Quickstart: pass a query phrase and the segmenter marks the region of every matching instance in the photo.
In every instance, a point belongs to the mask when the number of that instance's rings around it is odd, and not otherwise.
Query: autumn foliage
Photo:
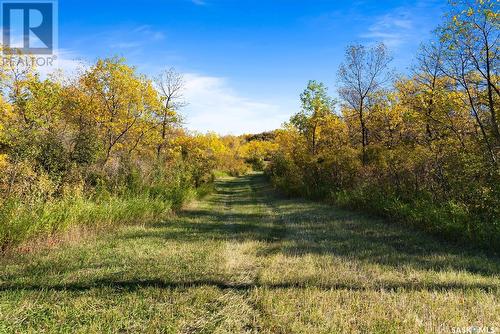
[[[38,234],[53,233],[79,223],[98,224],[100,219],[105,224],[144,220],[153,213],[157,215],[179,208],[194,195],[207,192],[216,170],[237,175],[245,172],[249,166],[239,157],[240,138],[222,138],[217,135],[189,133],[182,127],[179,109],[182,105],[182,77],[171,70],[164,73],[155,81],[146,78],[119,58],[100,59],[93,65],[83,69],[75,76],[69,78],[61,75],[55,75],[42,79],[35,69],[6,62],[0,73],[1,94],[0,105],[0,246],[5,247]]]
[[[266,171],[275,186],[287,194],[327,200],[341,206],[363,210],[422,228],[435,234],[498,250],[500,243],[500,159],[499,21],[497,1],[453,2],[446,19],[438,29],[433,40],[421,46],[411,71],[405,75],[398,75],[391,69],[392,55],[384,44],[368,46],[356,44],[348,46],[337,74],[338,96],[332,99],[324,83],[310,81],[300,97],[302,107],[281,129],[260,134],[236,136],[192,133],[184,128],[180,111],[183,105],[183,76],[170,69],[151,79],[139,73],[120,58],[101,59],[71,76],[55,74],[42,78],[34,68],[4,60],[0,72],[0,247],[6,247],[38,234],[57,232],[77,224],[110,224],[143,221],[180,207],[193,196],[207,192],[217,174],[241,175],[250,170]]]
[[[339,101],[330,98],[324,85],[314,81],[309,82],[301,97],[302,109],[279,131],[275,142],[279,148],[275,151],[268,172],[276,186],[290,194],[327,199],[339,205],[363,210],[417,226],[438,235],[470,242],[498,250],[500,243],[500,142],[498,117],[500,106],[498,36],[498,9],[495,1],[479,1],[472,5],[452,4],[448,18],[437,31],[436,39],[421,47],[412,71],[408,76],[395,76],[390,69],[391,55],[382,43],[373,47],[353,45],[346,49],[345,59],[338,71]]]

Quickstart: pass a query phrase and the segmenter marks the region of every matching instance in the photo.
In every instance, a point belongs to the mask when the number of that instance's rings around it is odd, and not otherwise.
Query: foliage
[[[182,78],[172,69],[159,75],[155,84],[126,63],[124,59],[117,57],[99,60],[76,77],[71,79],[52,76],[42,80],[34,69],[6,62],[0,70],[0,200],[0,247],[10,246],[41,234],[58,233],[77,224],[109,225],[140,220],[149,215],[180,209],[187,201],[210,191],[215,171],[226,171],[235,175],[246,172],[248,167],[239,155],[239,137],[223,138],[213,134],[190,134],[181,127],[178,110],[183,104],[181,99],[183,86]]]
[[[274,141],[279,147],[274,151],[267,171],[276,186],[287,193],[330,200],[339,205],[363,210],[420,227],[435,234],[455,240],[461,240],[500,251],[500,181],[498,127],[499,104],[498,85],[498,22],[496,1],[480,1],[468,6],[461,2],[452,4],[448,21],[437,31],[437,39],[421,47],[411,76],[400,77],[389,87],[390,72],[387,66],[390,60],[386,48],[382,44],[370,49],[360,45],[349,46],[339,72],[341,105],[336,112],[325,106],[331,105],[324,86],[311,80],[301,97],[303,110],[278,132]]]
[[[264,170],[266,164],[270,159],[273,153],[277,149],[277,145],[273,142],[261,140],[254,140],[248,142],[241,146],[241,155],[246,162],[252,166],[253,170],[258,171]]]

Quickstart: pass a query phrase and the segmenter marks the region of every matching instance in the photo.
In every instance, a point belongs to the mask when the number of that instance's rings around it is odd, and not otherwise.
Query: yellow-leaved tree
[[[161,101],[151,82],[144,77],[137,74],[133,68],[125,64],[124,60],[120,58],[109,58],[100,60],[85,73],[79,81],[80,90],[83,94],[82,101],[88,118],[97,126],[104,150],[103,165],[107,163],[115,152],[131,152],[137,149],[142,140],[153,140],[148,136],[155,128],[154,113],[161,108]]]

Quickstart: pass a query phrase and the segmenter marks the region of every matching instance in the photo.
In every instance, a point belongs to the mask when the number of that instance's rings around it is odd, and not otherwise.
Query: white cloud
[[[276,103],[246,97],[234,90],[226,78],[202,75],[195,73],[188,73],[183,76],[186,82],[184,98],[189,104],[181,111],[185,118],[186,127],[191,130],[202,132],[214,131],[220,134],[233,134],[256,133],[279,128],[283,122],[287,121],[290,115],[290,110],[285,111]],[[39,67],[38,70],[43,77],[61,70],[66,78],[72,78],[90,65],[90,63],[69,50],[60,50],[57,54],[57,59],[53,67]]]
[[[89,65],[88,62],[73,52],[66,50],[59,50],[57,54],[56,63],[54,64],[57,68],[70,73],[77,71]]]
[[[255,133],[278,128],[288,117],[287,113],[282,112],[278,106],[274,104],[255,100],[248,98],[242,96],[233,90],[226,79],[218,77],[204,76],[197,74],[190,73],[185,75],[186,85],[185,98],[189,104],[184,110],[186,118],[187,128],[201,132],[214,131],[223,134],[232,134]]]
[[[83,69],[89,66],[89,63],[75,53],[71,51],[63,49],[60,49],[55,52],[53,56],[35,56],[39,65],[36,67],[36,71],[41,74],[42,79],[46,77],[50,74],[57,72],[62,72],[64,77],[71,78],[77,75]],[[48,58],[53,58],[52,62],[49,61]]]
[[[410,41],[414,33],[414,23],[411,18],[410,12],[405,9],[399,9],[376,18],[374,23],[368,28],[368,32],[361,35],[361,37],[381,41],[389,47],[397,47],[405,43]]]
[[[382,15],[375,17],[368,29],[360,37],[372,40],[381,41],[391,48],[396,48],[411,44],[414,45],[421,41],[426,39],[439,22],[441,11],[440,0],[422,0],[416,2],[411,5],[396,8]]]

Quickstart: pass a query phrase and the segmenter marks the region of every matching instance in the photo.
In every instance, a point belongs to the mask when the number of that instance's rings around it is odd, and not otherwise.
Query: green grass
[[[452,332],[452,327],[489,326],[500,330],[500,260],[476,251],[448,244],[420,232],[314,202],[282,198],[274,193],[263,176],[255,174],[239,178],[225,178],[216,183],[216,192],[175,217],[142,226],[127,226],[113,233],[62,245],[56,249],[40,251],[34,254],[16,254],[0,260],[0,333],[39,333],[43,332],[92,333],[213,333],[417,333]]]
[[[10,201],[4,204],[0,203],[0,248],[11,248],[35,238],[57,235],[75,228],[90,228],[97,229],[120,225],[128,225],[155,221],[159,218],[168,216],[171,211],[172,203],[161,198],[154,198],[144,195],[142,196],[116,197],[111,196],[103,200],[97,200],[82,198],[72,198],[37,204],[31,207],[20,202]]]

